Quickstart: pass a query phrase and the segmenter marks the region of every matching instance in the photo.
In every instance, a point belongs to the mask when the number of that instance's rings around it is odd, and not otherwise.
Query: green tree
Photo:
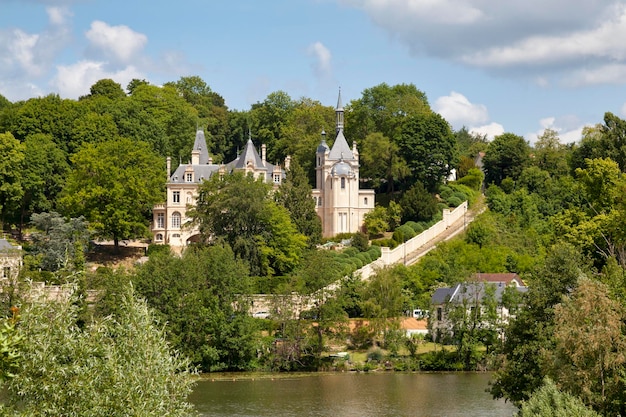
[[[470,160],[473,167],[474,165],[473,161],[480,152],[484,152],[488,146],[487,136],[468,131],[467,127],[463,126],[460,130],[454,132],[460,155]],[[460,176],[464,176],[464,172],[459,172]]]
[[[302,166],[310,183],[315,184],[315,159],[314,152],[320,141],[321,130],[328,132],[334,131],[335,115],[333,108],[329,106],[324,106],[318,102],[305,97],[293,102],[293,108],[285,113],[285,119],[280,127],[279,137],[272,149],[268,149],[270,161],[275,162],[281,161],[289,155]]]
[[[554,348],[554,307],[561,302],[563,296],[575,288],[579,279],[583,274],[584,260],[572,245],[560,244],[551,248],[543,264],[534,270],[530,279],[529,289],[524,301],[525,306],[505,331],[505,339],[500,351],[506,359],[502,368],[495,373],[494,382],[491,387],[491,392],[494,398],[505,398],[518,405],[527,400],[533,392],[542,385],[546,372],[540,352]]]
[[[297,265],[306,243],[306,237],[298,232],[291,220],[287,209],[277,204],[270,193],[270,185],[240,172],[222,176],[214,176],[200,185],[196,207],[189,214],[207,242],[212,238],[223,238],[233,249],[237,257],[246,260],[249,264],[253,275],[287,274]]]
[[[600,415],[591,409],[586,407],[579,398],[566,392],[561,391],[551,379],[546,378],[542,386],[526,401],[522,405],[519,413],[519,417],[600,417]]]
[[[485,180],[488,184],[492,184],[500,185],[505,178],[510,178],[514,181],[517,180],[522,171],[530,162],[530,147],[523,137],[510,133],[505,133],[495,137],[487,149],[483,162],[486,176]]]
[[[403,290],[402,280],[397,268],[391,268],[387,267],[378,270],[374,276],[370,278],[363,290],[362,301],[362,309],[365,317],[372,319],[376,333],[383,335],[382,343],[384,347],[393,350],[399,348],[393,344],[397,340],[392,336],[399,328],[398,318],[402,315],[403,310],[407,300]]]
[[[25,221],[35,212],[49,211],[56,208],[56,199],[62,188],[69,168],[65,153],[55,144],[50,135],[36,134],[28,137],[24,143],[25,155],[21,169],[22,175],[22,184],[24,191],[20,204],[19,222],[20,232]]]
[[[206,130],[208,142],[209,150],[223,160],[224,155],[227,150],[228,146],[229,125],[228,124],[228,110],[225,104],[224,98],[212,90],[207,83],[198,76],[185,76],[174,82],[164,84],[169,87],[173,87],[182,97],[187,102],[196,110],[201,123]]]
[[[152,146],[153,151],[161,157],[171,156],[176,161],[189,158],[189,151],[192,147],[198,122],[198,112],[192,105],[187,102],[173,86],[167,85],[161,87],[145,84],[141,84],[136,87],[132,95],[122,100],[114,101],[115,105],[110,112],[114,119],[120,136],[148,143]]]
[[[400,205],[402,208],[402,218],[403,222],[412,221],[429,221],[437,213],[438,209],[437,202],[433,195],[428,192],[420,182],[416,182],[410,189],[403,194],[400,201]]]
[[[365,214],[364,223],[365,228],[370,236],[381,236],[382,234],[390,229],[387,210],[385,207],[378,205],[377,204],[373,210]]]
[[[626,172],[626,121],[607,111],[604,116],[604,124],[601,129],[602,135],[602,139],[603,157],[612,159],[618,164],[622,172]]]
[[[624,313],[622,305],[618,302],[609,298],[608,289],[604,284],[588,279],[582,279],[577,288],[559,304],[555,308],[555,350],[544,352],[550,376],[566,391],[581,398],[584,403],[605,415],[620,415],[626,411],[626,406],[623,400],[624,382],[621,376],[626,359],[624,352],[626,345],[626,338],[622,332]]]
[[[74,136],[74,124],[83,117],[86,107],[77,101],[68,99],[62,99],[57,95],[51,94],[47,96],[30,99],[16,108],[16,112],[8,128],[18,140],[24,142],[29,135],[40,134],[49,134],[60,148],[69,155],[75,152],[80,145]]]
[[[226,244],[217,244],[207,247],[189,247],[181,257],[165,252],[155,254],[133,275],[133,281],[138,291],[157,312],[166,324],[168,338],[174,347],[186,354],[194,364],[204,371],[241,370],[253,368],[256,355],[256,327],[252,317],[248,316],[250,281],[247,268],[243,262],[235,259],[233,251]]]
[[[150,83],[144,79],[139,79],[133,78],[127,85],[126,90],[130,96],[131,95],[133,94],[136,88],[142,85],[149,85]]]
[[[569,169],[567,162],[568,149],[565,145],[561,144],[557,132],[551,129],[546,129],[538,138],[534,145],[534,154],[533,163],[541,169],[548,172],[552,175],[566,175]]]
[[[297,160],[292,160],[289,170],[287,172],[286,179],[281,185],[276,195],[276,200],[289,211],[291,220],[298,230],[301,233],[307,237],[308,246],[312,246],[318,244],[321,240],[321,221],[315,210],[315,201],[311,197],[311,187],[307,181],[306,174],[303,169],[299,164]]]
[[[362,178],[371,179],[375,188],[382,188],[382,185],[386,183],[388,193],[394,193],[394,186],[397,181],[401,181],[411,173],[406,162],[400,154],[400,149],[397,143],[393,142],[388,138],[379,132],[368,134],[364,139],[360,148],[360,164],[361,162],[360,174]]]
[[[391,86],[385,83],[379,85],[363,90],[361,98],[352,101],[347,108],[346,117],[346,136],[360,140],[365,138],[369,135],[378,132],[389,139],[394,143],[399,144],[403,122],[406,118],[430,114],[431,110],[425,93],[416,88],[415,84],[400,84]]]
[[[38,267],[51,272],[62,270],[69,272],[82,271],[88,249],[90,234],[87,223],[83,217],[66,220],[55,212],[34,214],[31,219],[32,224],[38,231],[32,233],[31,238],[33,243],[32,252],[38,259]]]
[[[4,223],[5,219],[15,213],[24,194],[24,190],[22,184],[22,174],[21,170],[25,157],[25,146],[18,141],[11,133],[0,133],[0,156],[1,160],[0,167],[0,224]]]
[[[102,79],[94,83],[90,88],[90,97],[99,96],[103,96],[108,98],[112,100],[117,100],[126,97],[126,95],[120,84],[116,82],[111,79]]]
[[[457,166],[458,160],[458,154],[455,138],[447,121],[436,113],[431,113],[425,116],[407,117],[402,126],[401,135],[399,143],[401,152],[409,167],[412,179],[422,182],[429,191],[435,191],[439,185],[443,183],[450,174],[451,170]]]
[[[122,306],[119,315],[99,320],[83,328],[77,327],[78,310],[74,303],[65,301],[47,302],[40,300],[23,305],[19,322],[19,333],[24,339],[19,348],[20,360],[16,376],[6,383],[4,415],[55,416],[65,415],[96,416],[124,415],[129,416],[186,416],[191,414],[193,408],[186,402],[193,383],[188,374],[187,361],[172,352],[165,340],[161,326],[155,322],[154,317],[145,302],[137,301],[130,290],[118,301]]]
[[[574,145],[569,158],[570,169],[574,172],[576,168],[585,168],[585,159],[594,159],[607,157],[604,152],[602,125],[598,124],[597,125],[584,127],[582,133],[582,137],[579,143]]]
[[[115,141],[87,145],[72,157],[73,166],[63,190],[60,202],[66,213],[73,216],[83,215],[101,237],[113,239],[116,249],[121,239],[129,239],[147,236],[151,209],[161,199],[165,180],[161,162],[152,152],[147,144],[142,142],[134,142],[127,139],[120,139]]]
[[[267,158],[272,161],[279,159],[277,143],[280,139],[282,134],[283,128],[289,119],[291,114],[294,110],[296,104],[286,92],[282,91],[277,91],[269,94],[263,102],[253,104],[249,113],[250,121],[250,128],[252,133],[259,142],[267,145],[268,153]]]

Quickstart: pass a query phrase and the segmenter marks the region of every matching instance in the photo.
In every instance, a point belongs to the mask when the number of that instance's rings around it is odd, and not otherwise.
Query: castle
[[[262,144],[260,156],[250,136],[244,149],[234,160],[224,164],[214,164],[209,154],[203,130],[197,130],[190,163],[181,165],[171,174],[171,158],[167,157],[167,172],[168,180],[166,184],[167,196],[166,202],[154,206],[152,228],[153,242],[159,244],[168,244],[173,247],[181,249],[188,244],[199,240],[198,228],[182,227],[188,220],[186,215],[188,207],[194,205],[198,194],[198,187],[202,181],[216,174],[223,175],[238,171],[251,174],[277,187],[284,181],[290,162],[290,156],[285,159],[283,167],[269,163],[266,159],[266,146]],[[316,188],[311,192],[316,204],[316,211],[322,221],[322,232],[324,237],[331,237],[339,233],[353,233],[361,230],[365,214],[374,208],[375,200],[374,190],[359,190],[359,156],[355,142],[350,149],[343,132],[344,122],[344,112],[340,93],[336,109],[336,136],[332,149],[326,144],[324,131],[316,153]]]

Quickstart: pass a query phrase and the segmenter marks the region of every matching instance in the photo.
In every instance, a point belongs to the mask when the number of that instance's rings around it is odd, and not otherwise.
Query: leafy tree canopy
[[[128,415],[139,416],[167,415],[172,416],[189,416],[193,408],[186,401],[193,383],[188,373],[187,361],[172,352],[165,340],[162,329],[145,303],[136,299],[129,289],[118,301],[122,306],[119,315],[96,321],[83,328],[77,326],[78,310],[75,304],[67,301],[52,302],[38,301],[25,304],[21,310],[18,331],[23,340],[19,345],[20,364],[15,371],[16,375],[5,384],[6,388],[1,415],[58,416],[62,415],[99,416]]]
[[[236,256],[248,262],[253,275],[268,275],[288,273],[297,265],[306,242],[306,237],[300,233],[292,222],[288,210],[274,201],[270,192],[270,185],[240,172],[222,176],[216,175],[201,184],[196,206],[190,215],[206,241],[217,238],[223,238],[233,249]]]
[[[61,199],[61,204],[67,214],[74,216],[84,216],[101,237],[112,239],[117,247],[121,239],[128,239],[145,236],[148,232],[148,228],[151,209],[161,199],[165,180],[161,162],[146,143],[132,141],[125,138],[93,145],[88,144],[72,157],[73,167],[65,185]]]

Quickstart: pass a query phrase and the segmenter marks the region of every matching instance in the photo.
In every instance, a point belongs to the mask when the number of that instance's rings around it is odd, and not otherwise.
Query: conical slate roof
[[[338,160],[342,159],[347,160],[351,160],[355,159],[351,149],[343,133],[343,129],[340,129],[337,134],[335,141],[330,151],[328,159],[331,160]]]
[[[198,150],[200,151],[199,164],[204,165],[208,164],[209,159],[209,155],[207,146],[204,133],[200,128],[196,133],[196,136],[193,147],[193,151]]]
[[[247,142],[246,146],[241,154],[234,162],[234,169],[243,169],[247,167],[248,161],[251,161],[256,169],[260,169],[266,167],[253,144],[251,137]]]

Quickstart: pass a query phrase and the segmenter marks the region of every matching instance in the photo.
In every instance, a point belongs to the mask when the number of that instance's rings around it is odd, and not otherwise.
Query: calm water
[[[190,399],[202,416],[231,417],[290,416],[307,417],[320,416],[343,417],[398,417],[402,416],[431,417],[479,416],[490,417],[512,417],[517,409],[503,401],[495,401],[485,392],[490,374],[408,374],[396,373],[356,374],[348,373],[316,375],[283,379],[242,380],[236,381],[199,381]]]

